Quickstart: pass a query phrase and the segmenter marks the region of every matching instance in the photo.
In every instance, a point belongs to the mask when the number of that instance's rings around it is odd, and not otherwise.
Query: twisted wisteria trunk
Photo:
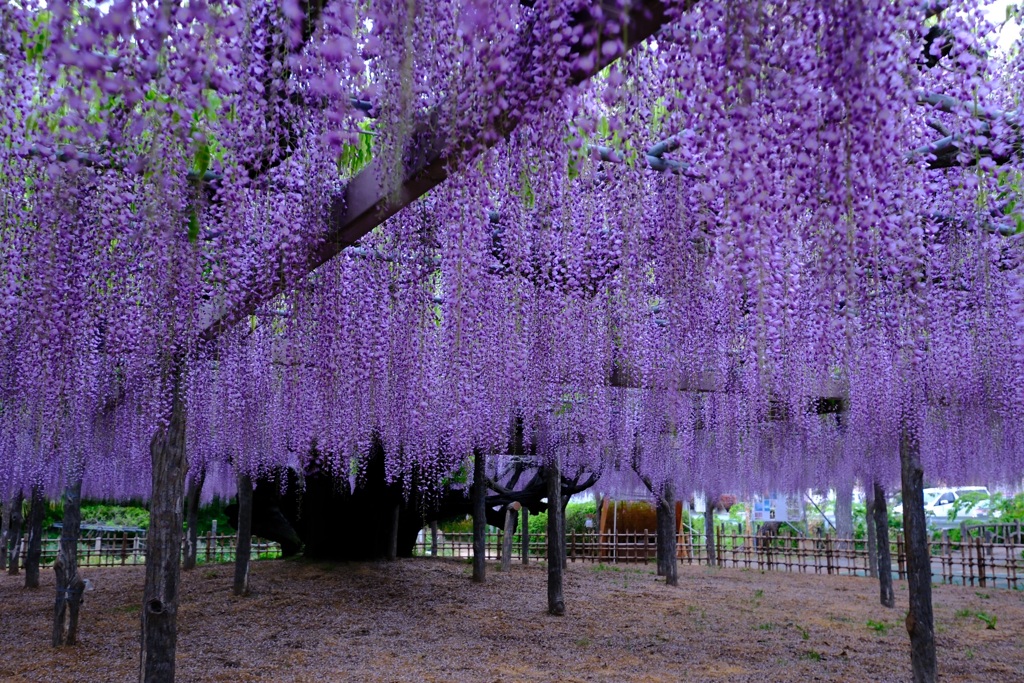
[[[79,615],[85,583],[78,573],[77,550],[81,520],[81,495],[82,479],[77,475],[65,488],[62,527],[58,556],[54,564],[56,579],[56,592],[53,623],[52,642],[53,647],[76,644]]]
[[[172,385],[172,401],[169,422],[158,429],[150,444],[152,468],[152,490],[150,504],[150,523],[146,545],[146,577],[143,597],[140,678],[144,683],[173,683],[175,674],[176,632],[181,545],[183,533],[183,496],[187,462],[185,456],[185,414],[180,369],[175,369]]]
[[[43,522],[45,511],[45,499],[41,485],[37,484],[32,487],[31,500],[28,523],[29,527],[28,545],[26,554],[25,573],[25,588],[38,588],[40,584],[40,565],[42,549]]]
[[[928,531],[923,498],[923,468],[920,455],[920,443],[916,433],[904,425],[900,438],[900,451],[903,509],[909,595],[909,610],[905,621],[910,638],[914,683],[934,683],[937,679],[937,668],[931,586],[931,568]]]
[[[671,484],[666,484],[657,504],[656,514],[657,564],[657,574],[666,577],[666,585],[673,586],[678,585],[676,521],[674,493]]]
[[[549,613],[556,616],[565,615],[565,604],[563,587],[564,579],[564,517],[560,512],[562,508],[561,501],[561,473],[558,459],[553,459],[546,467],[546,473],[548,508],[547,534],[548,604]]]
[[[11,575],[18,575],[20,568],[20,556],[22,527],[24,519],[22,510],[24,497],[23,493],[20,489],[14,496],[11,503],[10,520],[10,552],[8,558],[8,573]]]
[[[388,517],[387,536],[385,540],[385,560],[390,561],[395,561],[398,556],[398,542],[400,523],[400,510],[401,506],[399,501],[395,501],[390,508]]]
[[[874,497],[873,482],[865,487],[865,502],[866,512],[865,516],[866,538],[868,557],[868,575],[874,578],[878,578],[878,553],[876,537],[874,513]]]
[[[503,530],[501,568],[502,571],[506,572],[510,570],[512,559],[513,536],[519,511],[521,506],[518,502],[514,502],[506,507],[505,523]]]
[[[876,541],[877,570],[880,592],[880,603],[884,606],[891,608],[895,606],[895,601],[893,588],[888,516],[885,493],[884,489],[880,483],[873,482],[873,503],[871,515],[873,517]]]
[[[247,472],[237,474],[238,515],[235,569],[234,573],[233,594],[241,597],[249,592],[249,576],[251,552],[251,537],[253,498],[253,485],[251,477]]]
[[[186,571],[194,569],[197,561],[198,547],[198,516],[200,504],[200,496],[206,474],[205,469],[200,469],[189,480],[186,498],[186,520],[187,526],[185,550],[181,568]]]
[[[474,452],[473,465],[472,503],[473,507],[473,574],[472,578],[474,582],[483,583],[485,579],[486,569],[485,555],[486,549],[486,492],[485,457],[482,449]]]

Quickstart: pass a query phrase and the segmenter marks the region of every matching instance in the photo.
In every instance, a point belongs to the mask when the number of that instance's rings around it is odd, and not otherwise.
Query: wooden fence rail
[[[773,571],[835,575],[866,576],[870,573],[867,547],[863,540],[839,539],[831,536],[813,537],[785,534],[770,536],[731,533],[723,526],[715,533],[716,566]],[[1024,589],[1024,544],[1008,536],[1000,540],[988,540],[968,532],[958,541],[949,541],[948,532],[930,546],[933,582],[995,588]],[[656,561],[656,534],[652,531],[632,533],[568,533],[566,540],[566,554],[569,562],[614,563],[643,563]],[[677,538],[677,555],[680,563],[709,565],[704,534],[694,531],[680,533]],[[472,558],[472,533],[437,533],[437,556]],[[891,570],[895,579],[906,579],[906,552],[902,533],[895,533],[890,547],[893,560]],[[547,546],[545,534],[530,534],[529,558],[545,559]],[[501,553],[501,533],[488,533],[485,545],[487,559],[499,560]],[[431,556],[431,536],[427,527],[417,539],[414,555]],[[517,533],[513,540],[513,559],[521,559],[521,541]]]
[[[94,537],[80,539],[78,543],[78,562],[81,567],[106,567],[145,564],[146,536],[127,533],[105,533]],[[199,537],[197,559],[198,563],[232,562],[235,558],[236,535],[215,535],[211,533]],[[253,537],[252,559],[268,559],[282,556],[279,543]],[[43,538],[42,544],[41,566],[51,565],[56,558],[59,545],[59,538]],[[26,556],[27,536],[21,538],[22,548],[20,555],[23,567]]]

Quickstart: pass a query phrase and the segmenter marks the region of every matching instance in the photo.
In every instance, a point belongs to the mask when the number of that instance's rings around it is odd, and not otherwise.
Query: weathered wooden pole
[[[909,611],[906,618],[906,625],[911,642],[911,657],[914,683],[934,683],[937,679],[937,666],[931,584],[931,569],[929,541],[923,496],[923,468],[920,456],[920,445],[916,431],[904,421],[901,426],[900,445],[901,478],[909,596]]]
[[[77,550],[81,520],[81,493],[82,479],[80,475],[72,477],[64,492],[62,528],[58,554],[54,564],[56,579],[56,593],[54,611],[52,639],[53,647],[76,644],[79,615],[85,583],[78,573]],[[69,618],[65,629],[65,615]]]
[[[251,554],[253,490],[252,477],[247,473],[238,473],[237,478],[238,500],[238,518],[235,568],[233,586],[233,595],[242,596],[248,594],[249,588],[249,575]]]
[[[891,608],[895,605],[894,593],[892,579],[892,566],[889,536],[889,524],[885,490],[877,480],[873,485],[873,508],[871,512],[874,522],[876,541],[877,569],[880,592],[880,603],[884,606]]]
[[[874,491],[873,482],[865,487],[865,497],[866,511],[865,515],[866,541],[868,556],[868,575],[874,578],[878,578],[878,552],[875,527],[874,510]]]
[[[398,546],[398,539],[400,516],[400,502],[396,500],[393,504],[389,512],[388,521],[388,525],[385,550],[385,560],[394,562],[397,558]]]
[[[181,549],[183,532],[183,496],[187,462],[185,456],[185,409],[181,384],[181,367],[171,369],[171,409],[168,421],[159,427],[150,444],[152,468],[152,487],[150,503],[150,524],[146,541],[146,576],[143,599],[140,680],[146,683],[173,683],[175,674],[176,628]]]
[[[206,474],[205,467],[193,473],[189,479],[186,497],[186,521],[187,529],[185,549],[182,566],[185,571],[192,570],[196,566],[198,549],[198,516],[200,505],[200,497]]]
[[[2,501],[3,508],[0,512],[2,519],[0,519],[0,569],[5,569],[7,565],[7,561],[10,533],[11,514],[13,505],[13,497],[10,499],[6,499]]]
[[[564,554],[564,530],[561,500],[561,473],[559,460],[556,455],[546,466],[546,475],[548,506],[547,541],[548,549],[547,553],[548,587],[548,609],[550,614],[560,616],[565,615],[565,605],[563,585],[565,571],[562,558]]]
[[[853,480],[839,482],[836,487],[835,521],[837,539],[839,540],[838,548],[841,550],[852,549],[852,541],[854,534],[854,530],[852,510],[853,494]]]
[[[474,450],[472,495],[473,515],[473,582],[484,583],[486,576],[486,564],[485,560],[486,546],[486,480],[485,471],[486,463],[484,454],[481,449]]]
[[[11,502],[9,535],[10,537],[10,550],[8,558],[8,573],[11,575],[18,575],[20,568],[20,555],[22,528],[24,520],[23,513],[23,503],[24,497],[23,493],[20,489],[13,497]]]
[[[29,529],[28,544],[26,555],[25,572],[25,588],[38,588],[40,584],[40,564],[42,549],[43,521],[45,514],[45,499],[41,485],[36,484],[32,488],[28,524]]]
[[[529,510],[524,506],[521,511],[521,521],[522,565],[528,565],[529,561],[529,547],[530,543],[529,522]]]
[[[438,553],[438,524],[436,519],[431,521],[430,526],[430,552],[432,557],[437,557]]]
[[[676,515],[674,493],[671,484],[665,484],[663,491],[657,502],[656,516],[657,568],[658,575],[665,576],[667,586],[678,586],[676,523]]]
[[[522,507],[519,502],[514,502],[507,506],[503,532],[502,557],[501,566],[501,570],[506,572],[510,570],[512,559],[513,535],[519,511]]]
[[[714,566],[717,564],[715,540],[714,519],[714,500],[710,493],[705,493],[705,540],[709,566]]]

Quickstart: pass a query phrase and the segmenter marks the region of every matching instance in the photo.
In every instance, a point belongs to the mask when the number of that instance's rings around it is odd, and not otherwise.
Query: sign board
[[[756,523],[779,522],[790,522],[788,499],[785,495],[773,494],[766,496],[755,496],[753,506],[752,521]]]

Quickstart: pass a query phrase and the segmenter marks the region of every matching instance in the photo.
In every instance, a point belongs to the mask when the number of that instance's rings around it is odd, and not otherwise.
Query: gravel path
[[[203,566],[184,576],[179,616],[178,681],[497,681],[908,681],[909,645],[902,623],[907,598],[906,583],[897,582],[897,610],[878,606],[876,585],[868,579],[680,566],[680,588],[670,589],[653,575],[653,566],[570,565],[566,582],[569,616],[558,618],[546,616],[545,567],[516,565],[504,575],[491,564],[486,585],[473,584],[465,561],[420,559],[394,562],[333,565],[300,561],[262,561],[253,565],[251,597],[231,597],[231,565]],[[54,577],[47,570],[41,590],[25,591],[21,577],[0,576],[0,681],[129,681],[137,678],[142,567],[86,570],[97,588],[86,596],[79,647],[55,651],[48,646]],[[1024,682],[1024,592],[951,586],[934,587],[940,670],[944,681]],[[995,631],[974,615],[980,612],[997,617]]]

